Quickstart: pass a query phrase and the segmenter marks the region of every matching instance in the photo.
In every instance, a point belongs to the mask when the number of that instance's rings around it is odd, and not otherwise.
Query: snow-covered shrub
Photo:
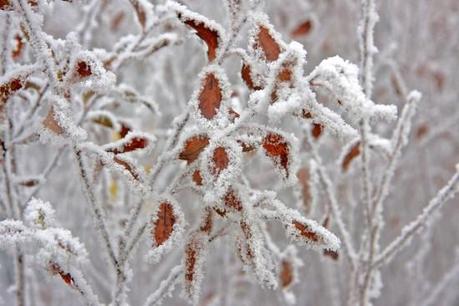
[[[282,305],[287,304],[346,305],[396,304],[405,299],[414,304],[434,305],[438,296],[458,277],[458,263],[435,285],[429,283],[421,266],[432,251],[433,223],[439,219],[439,208],[458,192],[457,145],[457,135],[449,133],[450,145],[440,166],[416,165],[428,172],[404,182],[398,172],[426,158],[409,151],[416,111],[423,108],[422,99],[457,99],[457,90],[444,93],[446,68],[427,61],[414,71],[421,78],[434,79],[438,96],[428,87],[409,80],[410,70],[395,56],[397,45],[383,45],[378,55],[373,31],[378,20],[375,0],[349,1],[284,1],[234,0],[215,1],[81,0],[0,0],[0,115],[2,154],[1,161],[0,234],[2,299],[9,305],[149,305],[190,303],[194,305]],[[424,277],[405,292],[397,287],[400,299],[384,293],[383,285],[401,286],[395,275],[384,271],[413,240],[420,237],[419,254],[401,266],[415,277]],[[414,142],[421,150],[458,125],[457,109],[449,119],[425,122],[415,130]],[[422,189],[423,179],[429,179],[439,169],[451,176],[432,196]],[[458,6],[443,0],[441,14]],[[403,204],[422,201],[422,213],[410,213],[418,207]],[[444,305],[453,305],[458,296],[450,292]],[[435,25],[449,32],[454,20]],[[445,53],[457,49],[457,45],[446,44]],[[448,106],[442,105],[437,112],[447,112]],[[351,20],[355,24],[350,33],[347,28]],[[454,247],[459,241],[445,238]],[[401,35],[406,31],[397,28],[393,31]],[[388,7],[381,4],[384,18]],[[417,297],[416,288],[426,292]],[[411,82],[417,90],[406,89]],[[411,8],[407,3],[396,7]]]

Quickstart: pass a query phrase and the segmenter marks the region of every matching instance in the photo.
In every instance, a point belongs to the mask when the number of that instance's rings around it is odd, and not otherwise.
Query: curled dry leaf
[[[56,263],[52,262],[50,262],[48,266],[49,272],[54,275],[59,275],[66,284],[72,287],[76,286],[75,285],[74,280],[70,273],[68,273],[64,272],[60,266]]]
[[[114,162],[121,166],[127,171],[129,172],[133,179],[137,181],[141,181],[141,177],[142,178],[140,173],[133,164],[124,159],[120,158],[119,156],[115,156],[114,158]]]
[[[268,133],[263,140],[262,145],[265,151],[265,154],[269,157],[286,172],[287,178],[289,174],[289,147],[287,142],[284,137],[279,134],[275,133]]]
[[[174,230],[174,226],[176,222],[176,218],[173,205],[170,203],[165,201],[159,205],[159,209],[157,213],[156,220],[153,224],[152,230],[152,234],[155,245],[153,245],[157,247],[161,245],[168,240]]]
[[[356,144],[352,146],[348,152],[346,154],[342,162],[342,169],[343,171],[347,171],[350,165],[353,160],[354,159],[360,155],[360,142],[357,142]]]
[[[309,20],[306,20],[296,26],[291,33],[291,36],[294,37],[307,36],[311,31],[313,27],[313,23],[312,20],[308,19]]]
[[[196,160],[204,149],[208,146],[209,142],[209,139],[207,135],[196,135],[191,137],[186,140],[178,158],[181,160],[185,160],[189,164],[190,164]]]
[[[109,144],[107,146],[105,150],[112,153],[117,154],[125,153],[130,152],[141,149],[143,149],[150,145],[151,140],[144,136],[140,135],[136,136],[136,135],[131,134],[127,136],[128,137],[122,139],[115,143]]]
[[[221,41],[222,32],[218,25],[214,24],[214,22],[211,22],[206,18],[195,13],[191,13],[186,9],[180,6],[177,13],[178,18],[184,23],[196,31],[196,35],[206,43],[207,47],[207,55],[209,61],[213,61],[217,56],[217,52]]]
[[[213,119],[217,113],[220,107],[222,100],[222,92],[220,82],[214,73],[210,72],[205,75],[203,82],[202,89],[199,95],[198,100],[198,106],[202,116],[209,120]]]

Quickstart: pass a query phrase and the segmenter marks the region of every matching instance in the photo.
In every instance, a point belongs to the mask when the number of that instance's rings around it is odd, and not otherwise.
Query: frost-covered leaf
[[[178,205],[174,199],[170,197],[164,197],[159,200],[157,207],[153,213],[151,219],[151,238],[153,243],[152,245],[153,249],[149,251],[148,255],[149,259],[157,263],[163,255],[171,250],[173,246],[179,242],[183,234],[184,221],[184,217]]]
[[[183,287],[185,296],[191,300],[193,304],[197,304],[200,295],[201,285],[204,275],[204,267],[208,249],[208,235],[202,230],[191,235],[185,246],[184,263],[184,283]]]
[[[147,149],[151,147],[154,141],[154,137],[146,134],[147,133],[134,132],[129,133],[123,138],[115,142],[104,145],[105,151],[110,152],[116,154],[120,154],[139,150],[143,149]]]
[[[201,135],[196,135],[192,136],[184,141],[181,151],[178,157],[181,160],[185,160],[189,165],[196,160],[204,149],[208,146],[209,142],[208,136],[204,134],[199,134]]]
[[[311,19],[307,19],[297,25],[292,31],[291,34],[291,36],[295,38],[299,37],[306,36],[312,31],[314,24],[312,20]]]
[[[262,14],[258,14],[253,17],[253,27],[250,34],[249,46],[254,50],[257,55],[261,55],[263,58],[269,62],[272,62],[278,59],[280,54],[284,49],[284,44],[280,38],[280,34],[275,31],[273,27],[269,22],[267,16]]]
[[[219,50],[222,44],[224,35],[224,31],[222,27],[217,23],[203,16],[191,11],[187,9],[183,6],[174,3],[170,5],[177,13],[179,19],[184,23],[195,31],[197,36],[205,42],[207,46],[207,55],[209,61],[213,61],[218,56]]]

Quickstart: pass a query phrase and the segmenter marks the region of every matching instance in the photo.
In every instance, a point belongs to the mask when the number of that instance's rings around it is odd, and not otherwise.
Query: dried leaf
[[[243,80],[247,86],[250,90],[259,90],[263,88],[260,86],[255,85],[252,75],[252,70],[249,64],[245,62],[244,61],[241,70],[241,76]]]
[[[222,100],[222,92],[219,81],[213,72],[209,72],[205,77],[203,83],[202,89],[199,95],[198,100],[199,104],[198,106],[202,116],[209,120],[213,119],[213,118],[217,113],[220,107]]]
[[[301,186],[302,191],[303,203],[305,211],[307,212],[310,210],[311,200],[311,192],[309,183],[310,177],[309,171],[308,169],[304,167],[299,170],[297,174],[297,177]]]
[[[120,165],[126,170],[129,172],[133,179],[134,179],[137,181],[141,181],[141,176],[140,172],[136,169],[136,167],[127,161],[123,159],[122,160],[119,156],[115,156],[114,159],[115,162]]]
[[[312,135],[314,139],[319,139],[322,134],[324,127],[322,124],[318,123],[314,123],[312,124],[311,135]]]
[[[237,211],[241,211],[243,207],[241,202],[239,198],[233,189],[230,189],[225,196],[224,199],[225,206]]]
[[[174,226],[176,222],[176,218],[172,204],[167,202],[160,203],[159,209],[157,213],[156,220],[153,225],[152,230],[152,234],[156,247],[162,245],[165,241],[169,239],[174,229]]]
[[[85,61],[81,60],[76,63],[76,67],[75,68],[77,73],[80,78],[84,78],[88,77],[92,75],[92,71],[90,65]]]
[[[64,129],[60,126],[59,122],[56,120],[55,116],[56,116],[53,108],[51,108],[43,122],[43,126],[45,127],[54,133],[58,135],[62,135],[64,133]]]
[[[65,283],[71,287],[74,287],[75,285],[74,280],[70,273],[68,273],[64,272],[60,266],[56,263],[52,262],[50,262],[48,266],[48,268],[51,274],[55,275],[59,275],[63,280]]]
[[[280,280],[281,287],[284,289],[290,286],[295,278],[293,276],[294,270],[291,262],[284,259],[281,263],[281,267],[279,276]]]
[[[313,25],[312,20],[308,19],[299,24],[291,33],[291,35],[292,37],[307,36],[311,31],[313,27]]]
[[[195,170],[192,175],[192,179],[194,183],[195,182],[196,185],[201,186],[203,185],[202,180],[203,182],[203,179],[199,170]]]
[[[342,163],[342,169],[343,171],[347,171],[350,165],[353,160],[354,159],[360,155],[360,142],[358,142],[354,145],[353,145],[345,156]]]
[[[289,147],[287,142],[284,137],[276,133],[268,133],[263,140],[262,145],[264,149],[267,156],[269,157],[277,164],[286,171],[287,178],[289,174]]]
[[[306,225],[294,220],[292,223],[301,236],[307,239],[308,240],[315,242],[319,242],[321,237]]]
[[[228,167],[229,162],[229,158],[225,148],[221,147],[218,147],[214,149],[212,158],[213,164],[212,170],[212,174],[217,175],[219,175],[221,171],[222,171]]]
[[[110,152],[116,154],[120,154],[130,152],[148,147],[150,144],[151,140],[146,137],[142,135],[135,136],[132,132],[125,138],[114,143],[108,144],[106,146],[105,151]]]
[[[19,90],[24,86],[24,81],[19,78],[14,78],[3,84],[0,84],[0,106],[1,106],[6,102],[10,95]]]
[[[198,135],[190,137],[186,140],[183,148],[178,157],[181,160],[185,160],[189,164],[190,164],[196,160],[204,149],[206,148],[209,143],[209,138],[205,135]]]
[[[268,28],[262,25],[260,25],[255,39],[256,43],[256,48],[261,49],[266,59],[271,62],[277,60],[281,52],[281,48],[279,44],[274,37]]]

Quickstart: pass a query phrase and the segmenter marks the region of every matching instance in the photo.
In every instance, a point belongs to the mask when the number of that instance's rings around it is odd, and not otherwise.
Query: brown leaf
[[[419,141],[427,135],[429,131],[429,125],[428,127],[427,123],[421,123],[417,128],[415,134],[415,139]]]
[[[72,287],[76,286],[75,285],[74,280],[70,273],[65,273],[62,269],[58,264],[54,262],[50,262],[48,266],[48,268],[51,274],[55,275],[59,275],[64,281],[66,284]]]
[[[286,173],[287,178],[289,174],[289,147],[287,142],[284,137],[276,133],[268,133],[263,140],[262,145],[264,149],[267,156],[274,160],[274,162],[284,169]]]
[[[201,231],[207,233],[208,235],[211,231],[213,226],[213,212],[211,208],[206,208],[204,211],[204,215],[201,222],[200,229]]]
[[[92,75],[92,71],[90,65],[85,61],[81,60],[76,63],[76,71],[78,75],[80,78],[84,78],[88,77]]]
[[[195,182],[196,185],[201,186],[203,185],[202,180],[203,182],[203,179],[199,170],[195,170],[192,175],[192,179],[194,183]]]
[[[336,251],[331,250],[327,249],[326,248],[323,252],[323,255],[329,257],[335,261],[337,261],[339,258],[339,253]]]
[[[349,151],[345,156],[342,163],[342,167],[343,171],[347,171],[353,159],[354,159],[360,155],[360,142],[358,142],[354,145],[353,145]]]
[[[291,262],[284,259],[281,263],[281,267],[279,276],[281,285],[282,288],[286,288],[290,286],[292,283],[294,279],[293,274],[293,267]]]
[[[224,200],[225,206],[226,206],[237,211],[241,211],[243,207],[241,202],[237,195],[235,194],[234,190],[230,189],[226,194],[224,198]]]
[[[57,121],[55,117],[55,113],[53,108],[51,108],[43,122],[43,125],[48,129],[54,133],[58,135],[62,135],[64,133],[64,129],[60,126],[59,122]]]
[[[168,202],[164,202],[160,204],[159,209],[157,213],[156,220],[153,225],[152,230],[152,234],[156,247],[162,245],[165,241],[169,239],[174,229],[174,226],[176,222],[176,218],[172,204]]]
[[[12,48],[11,54],[13,59],[16,60],[20,57],[25,44],[24,43],[22,38],[20,34],[16,34],[14,40],[15,44],[13,50]]]
[[[241,70],[241,76],[243,80],[247,86],[250,90],[259,90],[263,88],[260,86],[255,85],[252,76],[252,70],[249,64],[245,62],[244,61]]]
[[[279,44],[275,39],[268,28],[262,25],[261,25],[256,36],[256,46],[254,47],[261,49],[266,59],[271,62],[277,60],[281,52],[281,48]]]
[[[298,171],[297,176],[298,179],[301,186],[302,191],[303,203],[305,211],[308,212],[310,209],[311,197],[312,199],[311,192],[309,183],[310,177],[309,171],[307,168],[303,167]]]
[[[120,158],[119,156],[115,156],[114,159],[115,162],[120,165],[129,172],[132,177],[137,181],[141,181],[141,176],[140,174],[135,167],[125,160]]]
[[[320,238],[320,236],[318,235],[310,229],[309,229],[307,225],[301,223],[295,220],[294,219],[292,223],[296,229],[300,234],[303,237],[314,242],[319,242]]]
[[[143,30],[145,29],[146,21],[146,14],[145,10],[146,8],[142,5],[140,1],[136,0],[131,0],[130,2],[134,8],[136,13],[137,20],[138,20]]]
[[[212,161],[213,161],[212,174],[217,175],[219,175],[221,171],[222,171],[228,167],[229,162],[229,158],[225,148],[221,147],[217,147],[213,152]]]
[[[217,78],[214,73],[210,72],[205,77],[203,83],[202,89],[199,95],[198,100],[199,104],[198,106],[201,113],[204,118],[211,120],[216,115],[220,107],[222,100],[222,94],[220,84]]]
[[[308,19],[299,24],[291,33],[291,35],[292,37],[307,36],[311,31],[313,27],[313,25],[312,21]]]
[[[188,20],[184,22],[184,23],[192,28],[196,31],[196,35],[202,39],[206,43],[207,47],[207,51],[208,61],[212,61],[216,58],[217,50],[219,46],[219,34],[217,30],[206,27],[204,23],[200,23],[195,20]]]
[[[10,95],[19,90],[24,86],[24,81],[19,78],[14,78],[2,84],[0,84],[0,106],[4,104],[6,102]]]
[[[189,164],[190,164],[196,160],[199,156],[202,151],[206,148],[209,143],[209,138],[205,135],[197,135],[191,137],[187,139],[181,152],[180,153],[178,158],[181,160],[185,160]]]
[[[121,143],[115,143],[113,147],[108,147],[105,151],[110,152],[116,154],[126,153],[145,148],[149,145],[150,141],[150,140],[143,136],[132,136],[134,137],[130,137],[125,141],[121,141]]]
[[[322,124],[318,123],[314,123],[312,124],[311,135],[312,135],[314,139],[319,139],[322,134],[324,127]]]

